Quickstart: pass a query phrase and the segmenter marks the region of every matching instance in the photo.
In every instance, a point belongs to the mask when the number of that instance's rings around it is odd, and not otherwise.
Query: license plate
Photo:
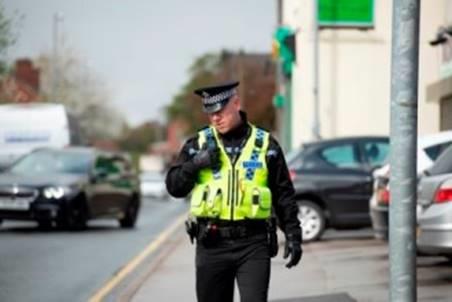
[[[28,199],[18,198],[13,199],[11,198],[0,198],[0,209],[3,210],[27,210],[31,207],[30,206],[31,199],[27,198]]]

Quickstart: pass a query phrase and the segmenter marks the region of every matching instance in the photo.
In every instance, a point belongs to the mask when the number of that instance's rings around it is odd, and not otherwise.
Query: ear
[[[234,107],[236,110],[240,110],[241,108],[240,98],[236,95],[233,98],[232,102],[233,102]]]

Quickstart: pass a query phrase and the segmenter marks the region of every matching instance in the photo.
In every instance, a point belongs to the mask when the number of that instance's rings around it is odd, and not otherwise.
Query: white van
[[[62,104],[44,103],[33,103],[29,104],[6,104],[0,105],[0,169],[9,165],[19,157],[39,147],[62,147],[67,146],[74,142],[74,136],[71,132],[70,121],[65,108]]]

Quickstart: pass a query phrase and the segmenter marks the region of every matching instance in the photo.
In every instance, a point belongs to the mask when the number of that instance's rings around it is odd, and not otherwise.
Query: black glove
[[[286,259],[290,254],[290,259],[288,263],[286,265],[287,268],[291,268],[293,266],[297,265],[301,258],[303,252],[301,246],[301,241],[291,234],[288,234],[286,237],[285,249],[283,258]]]
[[[197,170],[199,171],[200,169],[207,168],[214,168],[214,169],[219,167],[220,160],[219,159],[220,155],[219,150],[218,148],[213,149],[209,149],[204,147],[192,158],[192,162]]]

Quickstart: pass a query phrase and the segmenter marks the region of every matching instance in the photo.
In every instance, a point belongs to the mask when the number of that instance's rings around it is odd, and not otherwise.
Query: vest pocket
[[[221,188],[218,188],[218,187],[213,190],[209,199],[207,203],[206,204],[206,209],[208,217],[219,217],[221,212],[222,202],[223,198],[223,194]]]
[[[243,199],[243,203],[241,207],[242,212],[246,218],[253,219],[265,219],[270,217],[271,211],[271,191],[266,187],[261,187],[249,186],[245,189]]]
[[[191,214],[197,217],[209,217],[214,218],[219,216],[221,211],[222,201],[223,197],[223,193],[221,189],[217,186],[210,186],[206,184],[199,184],[201,185],[196,185],[192,193],[190,210]]]

